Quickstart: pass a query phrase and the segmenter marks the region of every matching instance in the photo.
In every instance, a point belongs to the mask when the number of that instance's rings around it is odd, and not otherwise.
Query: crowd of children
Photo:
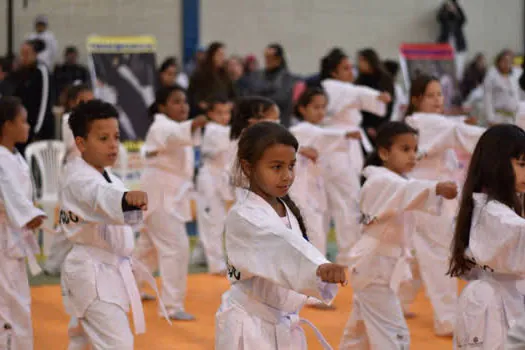
[[[60,180],[60,228],[44,270],[60,273],[64,303],[69,316],[70,349],[133,349],[134,339],[127,313],[131,309],[135,334],[146,332],[140,284],[147,281],[157,293],[159,315],[173,321],[190,321],[196,319],[185,307],[190,248],[185,223],[191,219],[190,192],[194,186],[194,145],[200,145],[203,160],[195,181],[199,235],[211,274],[227,277],[231,284],[216,315],[215,349],[307,349],[302,324],[312,327],[324,349],[332,349],[312,323],[298,316],[304,304],[325,308],[334,300],[339,286],[349,283],[354,293],[352,310],[340,344],[340,349],[409,349],[410,335],[405,318],[411,315],[409,308],[422,282],[434,309],[434,332],[440,336],[454,336],[455,349],[503,349],[507,341],[518,345],[525,329],[525,309],[520,282],[525,274],[524,236],[525,131],[508,123],[485,129],[474,125],[473,118],[445,116],[440,81],[424,74],[412,81],[407,115],[403,120],[384,123],[373,136],[361,129],[361,110],[383,116],[392,97],[389,93],[354,85],[350,60],[337,49],[322,59],[320,86],[306,89],[295,103],[295,123],[289,130],[279,124],[279,107],[269,99],[252,95],[233,102],[216,95],[207,102],[205,113],[190,120],[185,90],[177,85],[160,87],[149,112],[153,121],[143,146],[144,168],[138,191],[130,191],[111,171],[119,152],[118,111],[111,104],[95,99],[89,88],[81,85],[70,88],[63,132],[67,153]],[[10,326],[0,331],[0,349],[33,349],[29,285],[24,261],[27,257],[34,273],[39,271],[34,256],[38,249],[34,233],[46,215],[32,203],[32,183],[27,164],[14,145],[28,138],[27,114],[19,99],[4,96],[0,100],[0,257],[3,268],[0,274],[0,322]],[[332,218],[337,236],[337,264],[327,261],[327,236]],[[457,296],[457,278],[469,280],[461,296]],[[464,182],[460,159],[471,158]],[[162,283],[159,295],[152,274],[158,270]]]

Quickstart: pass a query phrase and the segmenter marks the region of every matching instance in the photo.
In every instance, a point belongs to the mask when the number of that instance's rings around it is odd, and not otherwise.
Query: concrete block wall
[[[227,44],[229,53],[245,54],[254,53],[261,59],[264,47],[269,43],[275,41],[281,42],[286,49],[292,70],[298,73],[308,73],[318,70],[319,59],[331,46],[339,45],[352,55],[362,47],[375,47],[383,58],[397,58],[399,43],[404,42],[427,42],[435,40],[438,30],[436,11],[442,0],[201,0],[201,43],[205,45],[214,40],[221,40]],[[17,47],[32,29],[34,16],[41,13],[48,14],[51,29],[55,32],[61,47],[74,43],[79,47],[85,61],[85,39],[89,34],[112,35],[126,35],[149,34],[157,36],[159,60],[174,54],[180,57],[182,44],[181,21],[181,0],[30,0],[28,9],[22,9],[23,0],[15,0],[15,43]],[[504,46],[521,52],[523,48],[523,0],[460,0],[468,18],[466,29],[470,55],[481,50],[491,58]],[[6,48],[5,28],[0,28],[0,55]],[[5,13],[6,0],[0,0],[0,16]]]
[[[269,42],[280,41],[286,49],[293,71],[300,73],[317,71],[320,57],[335,45],[340,46],[353,56],[357,50],[366,47],[375,47],[383,58],[398,58],[398,45],[402,42],[433,42],[438,34],[438,25],[436,21],[437,9],[443,0],[241,0],[202,0],[201,19],[201,42],[205,44],[219,38],[229,46],[229,52],[240,53],[255,53],[261,59],[263,49]],[[491,57],[504,46],[521,52],[523,48],[523,0],[462,0],[461,3],[468,19],[466,34],[470,47],[469,52],[473,54],[481,50]]]
[[[61,55],[64,47],[68,45],[75,44],[81,52],[81,60],[86,61],[86,38],[93,34],[113,36],[130,35],[152,35],[156,37],[158,45],[157,51],[159,60],[171,55],[180,55],[182,43],[181,8],[181,0],[28,0],[29,7],[23,9],[23,0],[14,0],[15,6],[15,43],[16,49],[25,38],[33,29],[33,20],[39,14],[44,14],[48,16],[50,28],[55,34],[59,42]],[[5,30],[3,26],[0,30],[0,56],[7,48]],[[6,0],[0,0],[0,16],[5,16]],[[5,21],[3,17],[0,21],[4,27]]]

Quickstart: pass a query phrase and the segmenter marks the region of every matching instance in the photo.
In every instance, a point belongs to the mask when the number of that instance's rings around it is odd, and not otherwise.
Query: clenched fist
[[[41,226],[45,217],[46,216],[38,216],[34,218],[26,224],[26,228],[30,230],[34,230]]]
[[[436,189],[436,194],[443,197],[447,199],[453,199],[457,197],[458,193],[458,187],[456,183],[451,181],[447,181],[445,182],[441,182],[437,184]]]
[[[327,263],[319,266],[317,270],[317,274],[323,282],[332,283],[338,283],[344,286],[348,283],[346,272],[347,267],[342,265],[331,263]]]
[[[128,205],[140,208],[142,210],[147,210],[148,199],[147,194],[146,192],[140,191],[130,191],[125,194],[125,199]]]

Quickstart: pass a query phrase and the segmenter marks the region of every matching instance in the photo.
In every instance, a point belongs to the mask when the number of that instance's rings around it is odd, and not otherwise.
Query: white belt
[[[233,302],[249,313],[274,325],[276,329],[277,345],[278,348],[291,349],[293,344],[291,335],[293,331],[298,331],[304,334],[304,330],[301,328],[301,324],[308,325],[314,332],[317,338],[325,350],[331,350],[333,349],[326,340],[318,329],[309,321],[299,317],[298,313],[287,313],[269,306],[249,296],[238,287],[232,286],[229,292],[229,296]]]
[[[115,254],[95,247],[83,245],[76,246],[83,249],[97,260],[105,264],[116,267],[123,279],[126,291],[130,301],[132,311],[135,334],[145,333],[146,328],[145,325],[144,313],[141,298],[133,272],[133,268],[136,273],[140,275],[140,279],[146,281],[155,291],[162,312],[167,321],[171,324],[163,302],[160,298],[158,289],[155,280],[144,265],[139,261],[130,257],[120,257]]]
[[[21,248],[27,257],[29,270],[32,276],[35,276],[43,272],[39,265],[36,259],[35,254],[35,250],[38,251],[39,247],[38,243],[32,231],[28,230],[24,230],[22,240],[18,242],[21,244]]]
[[[397,260],[393,270],[389,285],[392,290],[397,294],[399,290],[400,285],[402,282],[411,278],[411,272],[409,263],[408,258],[405,254],[404,249],[396,245],[390,245],[380,244],[376,249],[376,253],[381,256],[384,256],[393,258],[397,258]]]
[[[43,272],[35,256],[35,252],[39,252],[40,248],[32,230],[22,229],[20,238],[17,242],[18,247],[27,258],[28,263],[29,271],[32,276],[35,276]],[[5,211],[0,214],[0,224],[4,223],[10,225],[7,223]]]

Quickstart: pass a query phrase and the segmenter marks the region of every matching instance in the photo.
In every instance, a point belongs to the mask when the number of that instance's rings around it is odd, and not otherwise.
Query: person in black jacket
[[[204,113],[207,109],[207,101],[217,95],[225,96],[230,100],[234,100],[237,95],[233,83],[228,76],[226,69],[226,59],[225,44],[218,42],[212,42],[209,46],[206,52],[206,56],[203,63],[197,69],[190,79],[187,94],[190,106],[190,116],[193,117]]]
[[[392,97],[392,101],[387,104],[387,111],[385,116],[383,118],[372,113],[363,111],[361,112],[363,117],[362,126],[370,140],[373,142],[377,134],[377,129],[384,123],[389,121],[392,113],[393,106],[395,99],[394,83],[393,79],[384,66],[378,55],[373,49],[367,48],[358,52],[358,66],[359,74],[354,83],[357,85],[363,85],[379,91],[388,92]]]
[[[6,57],[0,57],[0,96],[8,96],[12,95],[13,91],[13,87],[9,77],[12,72],[12,60]]]
[[[525,91],[525,58],[522,63],[522,69],[523,71],[519,79],[519,85],[522,90]]]
[[[252,73],[250,77],[249,88],[251,94],[265,97],[274,101],[278,106],[280,110],[280,120],[282,125],[289,128],[291,121],[291,117],[293,110],[293,90],[299,79],[289,72],[283,47],[279,44],[270,44],[265,51],[265,69]]]
[[[13,95],[20,98],[27,111],[30,127],[30,134],[28,143],[38,140],[54,138],[54,118],[51,109],[51,104],[52,88],[48,71],[44,64],[37,61],[37,55],[39,51],[43,49],[43,43],[32,40],[22,44],[20,51],[20,66],[12,75],[10,80],[13,85]],[[19,150],[23,155],[27,144],[18,146]]]
[[[462,9],[457,0],[448,0],[443,3],[438,12],[437,19],[440,25],[440,33],[437,41],[440,43],[448,43],[451,35],[453,36],[456,50],[458,52],[463,52],[467,50],[467,44],[463,29],[466,22],[466,17]]]
[[[65,88],[66,87],[75,83],[84,84],[91,87],[91,80],[89,72],[87,68],[79,64],[78,63],[78,52],[77,48],[73,46],[68,46],[64,52],[64,63],[60,65],[55,66],[54,74],[55,96],[61,96]]]

